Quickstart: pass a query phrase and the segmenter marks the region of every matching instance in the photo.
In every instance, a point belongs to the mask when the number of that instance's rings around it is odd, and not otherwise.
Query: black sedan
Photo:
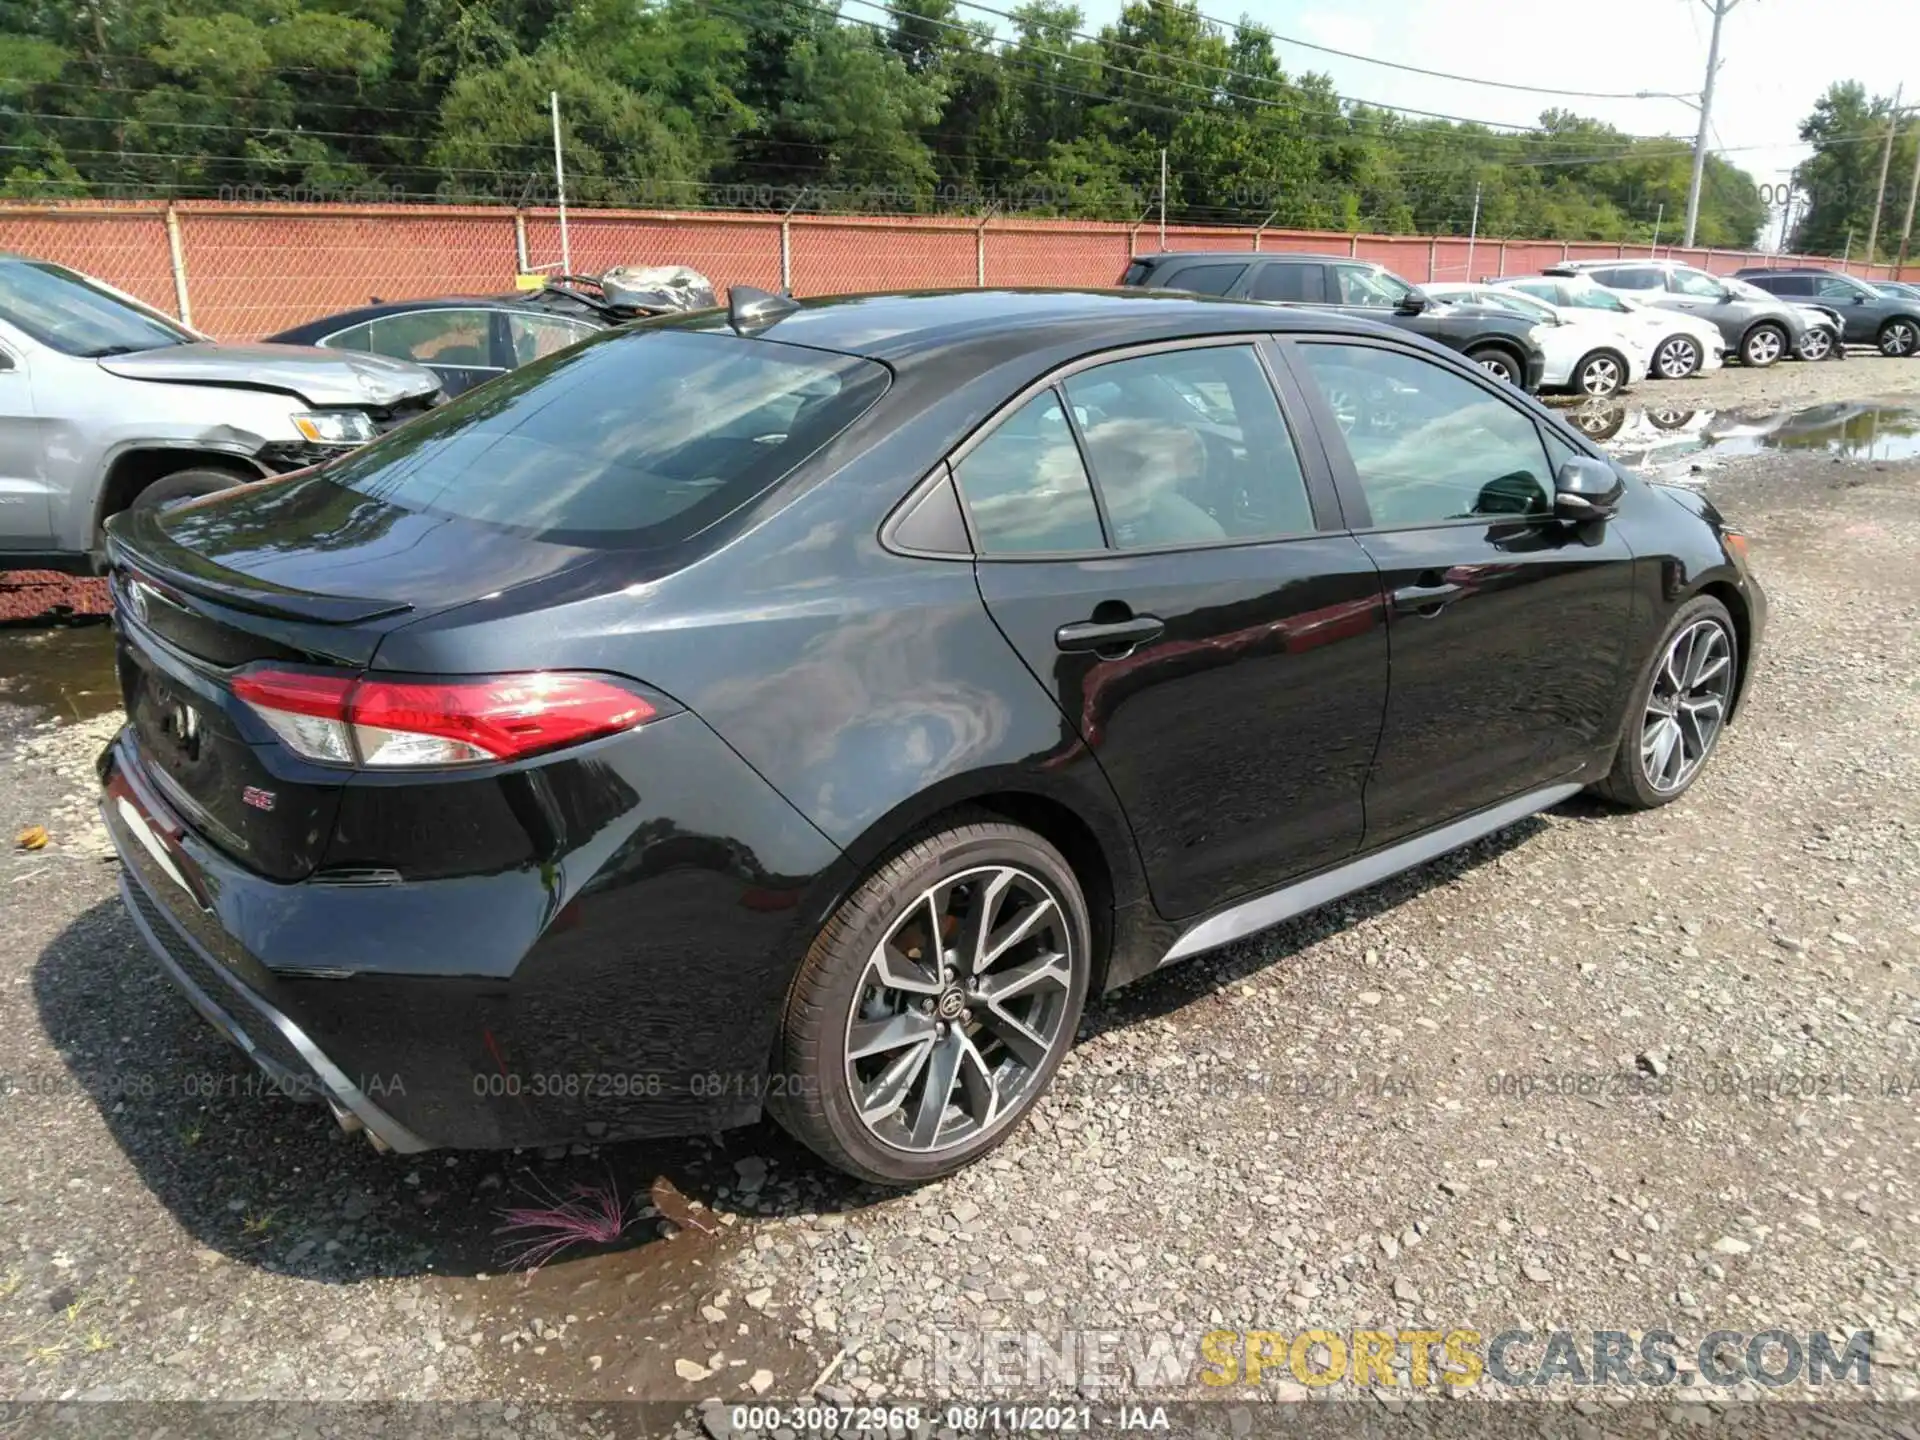
[[[373,353],[417,362],[439,374],[448,397],[458,395],[476,385],[591,336],[615,321],[606,308],[573,290],[551,287],[539,291],[492,296],[457,296],[386,302],[325,316],[267,337],[267,341]]]
[[[796,302],[736,288],[730,309],[609,330],[317,469],[108,525],[125,726],[99,764],[128,907],[164,970],[272,1076],[389,1148],[494,1147],[717,1130],[772,1113],[832,1164],[885,1183],[947,1174],[1000,1142],[1046,1088],[1090,997],[1349,893],[1590,789],[1626,807],[1662,806],[1689,789],[1742,700],[1767,609],[1740,537],[1697,494],[1636,479],[1531,399],[1440,346],[1349,316],[1156,294],[974,292]]]
[[[1135,257],[1121,278],[1121,284],[1317,308],[1384,321],[1457,350],[1503,380],[1531,391],[1538,390],[1545,360],[1528,321],[1484,307],[1437,303],[1410,283],[1381,266],[1349,256],[1226,251],[1162,253]]]

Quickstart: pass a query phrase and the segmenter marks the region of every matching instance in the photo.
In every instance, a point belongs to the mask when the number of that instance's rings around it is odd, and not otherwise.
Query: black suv
[[[1833,311],[1841,318],[1846,343],[1875,345],[1883,355],[1908,358],[1920,353],[1920,299],[1887,293],[1850,276],[1817,267],[1775,268],[1756,267],[1738,270],[1735,275],[1768,292],[1801,303],[1815,303]]]
[[[1390,322],[1461,352],[1492,373],[1531,392],[1538,389],[1545,360],[1524,319],[1432,303],[1418,288],[1379,265],[1351,257],[1307,254],[1228,252],[1178,252],[1134,257],[1121,279],[1122,285],[1323,308]]]

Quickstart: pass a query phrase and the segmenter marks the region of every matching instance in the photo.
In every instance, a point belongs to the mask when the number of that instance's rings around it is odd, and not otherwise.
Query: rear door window
[[[1657,291],[1665,288],[1665,276],[1659,268],[1646,266],[1627,266],[1608,268],[1591,272],[1596,282],[1613,288],[1631,291]]]
[[[886,389],[890,372],[873,361],[759,339],[672,330],[612,331],[521,368],[325,467],[332,481],[407,510],[477,521],[568,544],[601,546],[669,544],[688,537],[770,487],[867,411]]]
[[[1161,283],[1164,287],[1202,295],[1224,296],[1238,280],[1247,267],[1244,263],[1222,263],[1184,266],[1175,271]]]
[[[1070,425],[1055,390],[1049,389],[1036,396],[998,426],[954,468],[982,555],[1007,555],[1104,549],[1105,543],[1091,485]]]
[[[1324,303],[1326,296],[1324,281],[1324,266],[1317,263],[1269,262],[1262,267],[1256,275],[1250,294],[1256,300],[1299,303]]]
[[[515,365],[523,365],[543,358],[598,333],[600,327],[585,322],[549,315],[513,313],[508,316],[509,334]]]

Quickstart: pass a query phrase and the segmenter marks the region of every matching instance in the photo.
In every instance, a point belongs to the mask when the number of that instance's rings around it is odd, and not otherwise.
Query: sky
[[[1200,0],[1201,13],[1230,24],[1245,15],[1281,36],[1478,79],[1601,92],[1664,92],[1697,95],[1703,84],[1712,19],[1705,0],[1614,0],[1568,7],[1506,0]],[[1887,94],[1906,81],[1902,104],[1920,104],[1920,5],[1911,0],[1740,0],[1724,19],[1710,145],[1763,184],[1779,183],[1809,151],[1797,141],[1798,126],[1831,81],[1857,79],[1873,94]],[[1319,53],[1281,41],[1276,48],[1289,74],[1311,69],[1330,75],[1342,96],[1505,124],[1534,125],[1542,109],[1559,105],[1634,133],[1694,137],[1698,112],[1676,100],[1607,100],[1527,93],[1431,78]],[[1117,17],[1122,0],[1079,0],[1093,31]]]

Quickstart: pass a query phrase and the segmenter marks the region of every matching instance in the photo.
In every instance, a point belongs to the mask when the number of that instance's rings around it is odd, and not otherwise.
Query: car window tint
[[[582,322],[554,316],[516,313],[508,316],[509,333],[516,365],[523,365],[550,355],[596,333],[599,327]]]
[[[1055,393],[1051,389],[1033,398],[1004,421],[955,468],[981,552],[988,555],[1103,549],[1105,544],[1089,480],[1067,418]]]
[[[1390,274],[1369,267],[1340,265],[1334,267],[1339,295],[1338,304],[1379,308],[1393,308],[1411,292],[1411,287]]]
[[[1597,282],[1614,288],[1632,291],[1647,290],[1662,290],[1666,284],[1663,272],[1656,268],[1643,266],[1630,266],[1604,269],[1591,272]]]
[[[1403,352],[1356,346],[1302,344],[1299,352],[1337,419],[1377,526],[1403,526],[1470,517],[1550,513],[1552,490],[1546,455],[1535,422],[1508,402],[1442,366]]]
[[[446,309],[400,313],[369,321],[369,348],[376,353],[432,365],[487,367],[494,366],[489,334],[492,312],[482,309]]]
[[[1862,288],[1846,280],[1835,277],[1820,277],[1817,282],[1817,289],[1812,292],[1824,297],[1845,299],[1851,302],[1854,297],[1862,292]]]
[[[492,380],[321,470],[333,482],[405,510],[486,523],[563,544],[648,547],[678,543],[768,489],[861,416],[886,390],[890,373],[876,362],[757,338],[646,329],[611,331]],[[371,524],[391,525],[389,513],[375,506]]]
[[[1258,300],[1303,303],[1322,303],[1325,297],[1322,266],[1316,263],[1283,263],[1268,263],[1256,274],[1250,293],[1251,297]]]
[[[1684,269],[1677,269],[1672,272],[1674,291],[1693,297],[1717,299],[1725,293],[1726,287],[1720,279],[1704,272]]]
[[[1257,540],[1310,532],[1315,526],[1295,445],[1266,375],[1252,347],[1239,345],[1172,351],[1108,363],[1070,377],[1064,388],[1084,435],[1092,469],[1117,547],[1134,549],[1227,540]]]
[[[1174,271],[1163,283],[1165,287],[1205,295],[1224,295],[1237,281],[1246,268],[1245,264],[1228,263],[1187,266]]]
[[[325,336],[318,343],[327,348],[365,352],[370,349],[370,323],[362,323]]]

